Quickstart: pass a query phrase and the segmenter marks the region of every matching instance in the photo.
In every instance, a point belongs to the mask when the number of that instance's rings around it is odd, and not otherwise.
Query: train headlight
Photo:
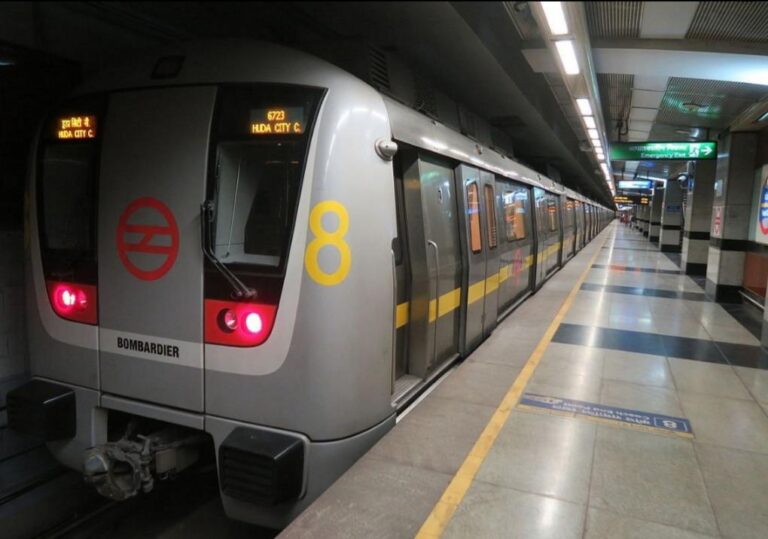
[[[244,325],[246,330],[252,334],[257,334],[261,332],[263,328],[263,323],[261,317],[258,313],[254,312],[249,312],[244,318]]]
[[[236,330],[238,326],[238,322],[237,315],[232,309],[224,309],[221,314],[221,321],[225,329],[232,331]]]
[[[83,284],[47,281],[47,287],[51,305],[55,313],[64,319],[83,323],[98,324],[96,305],[97,290],[95,286]]]

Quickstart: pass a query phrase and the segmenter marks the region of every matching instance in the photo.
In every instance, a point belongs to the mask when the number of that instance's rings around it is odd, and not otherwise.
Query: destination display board
[[[304,111],[303,107],[274,107],[270,108],[252,109],[250,115],[250,133],[253,135],[301,135],[304,131]]]
[[[610,160],[636,161],[643,160],[704,160],[717,159],[717,143],[712,141],[700,142],[676,142],[647,141],[643,142],[630,142],[626,143],[616,142],[610,144]]]
[[[96,138],[96,117],[92,115],[79,115],[77,116],[71,116],[61,117],[57,119],[56,139],[64,140],[73,140],[92,139]]]
[[[614,195],[614,202],[618,205],[633,205],[640,204],[641,197],[638,195]]]

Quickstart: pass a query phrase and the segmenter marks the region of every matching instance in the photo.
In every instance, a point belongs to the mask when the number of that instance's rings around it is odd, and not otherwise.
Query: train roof
[[[242,39],[223,39],[198,41],[172,45],[158,52],[142,56],[132,63],[102,71],[79,87],[75,94],[155,86],[160,82],[165,86],[223,82],[268,82],[316,86],[353,85],[358,91],[379,93],[369,85],[345,70],[312,55],[276,44]],[[600,204],[582,195],[498,152],[481,144],[379,92],[389,113],[392,132],[395,139],[476,166],[505,177],[599,206]],[[177,76],[159,81],[152,74],[159,60],[174,56],[183,57],[184,66]]]
[[[467,163],[516,181],[548,190],[580,201],[602,206],[594,201],[531,169],[491,148],[486,147],[437,121],[427,117],[390,97],[382,95],[389,115],[392,132],[395,139],[449,158]]]

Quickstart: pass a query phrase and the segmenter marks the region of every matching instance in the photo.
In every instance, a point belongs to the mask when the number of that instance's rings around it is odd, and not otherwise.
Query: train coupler
[[[147,493],[153,489],[156,479],[165,479],[174,476],[196,462],[201,455],[201,447],[206,440],[205,434],[190,434],[186,430],[173,427],[170,427],[149,435],[136,435],[132,439],[126,436],[115,442],[108,442],[85,451],[83,469],[86,482],[93,485],[100,494],[113,500],[122,501],[137,495],[141,491]]]

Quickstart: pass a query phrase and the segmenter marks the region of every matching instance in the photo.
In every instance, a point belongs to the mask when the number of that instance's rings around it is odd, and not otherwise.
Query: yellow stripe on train
[[[534,255],[527,255],[518,271],[514,271],[514,264],[502,266],[498,273],[494,274],[487,278],[472,284],[468,290],[468,304],[473,304],[488,294],[496,291],[501,283],[529,268],[533,265]],[[429,323],[433,322],[438,318],[446,315],[458,308],[461,304],[461,288],[456,288],[442,295],[437,300],[431,299],[429,305]],[[404,302],[397,305],[395,325],[397,330],[409,323],[410,302]],[[557,242],[538,254],[539,260],[549,257],[559,252],[562,243]]]

